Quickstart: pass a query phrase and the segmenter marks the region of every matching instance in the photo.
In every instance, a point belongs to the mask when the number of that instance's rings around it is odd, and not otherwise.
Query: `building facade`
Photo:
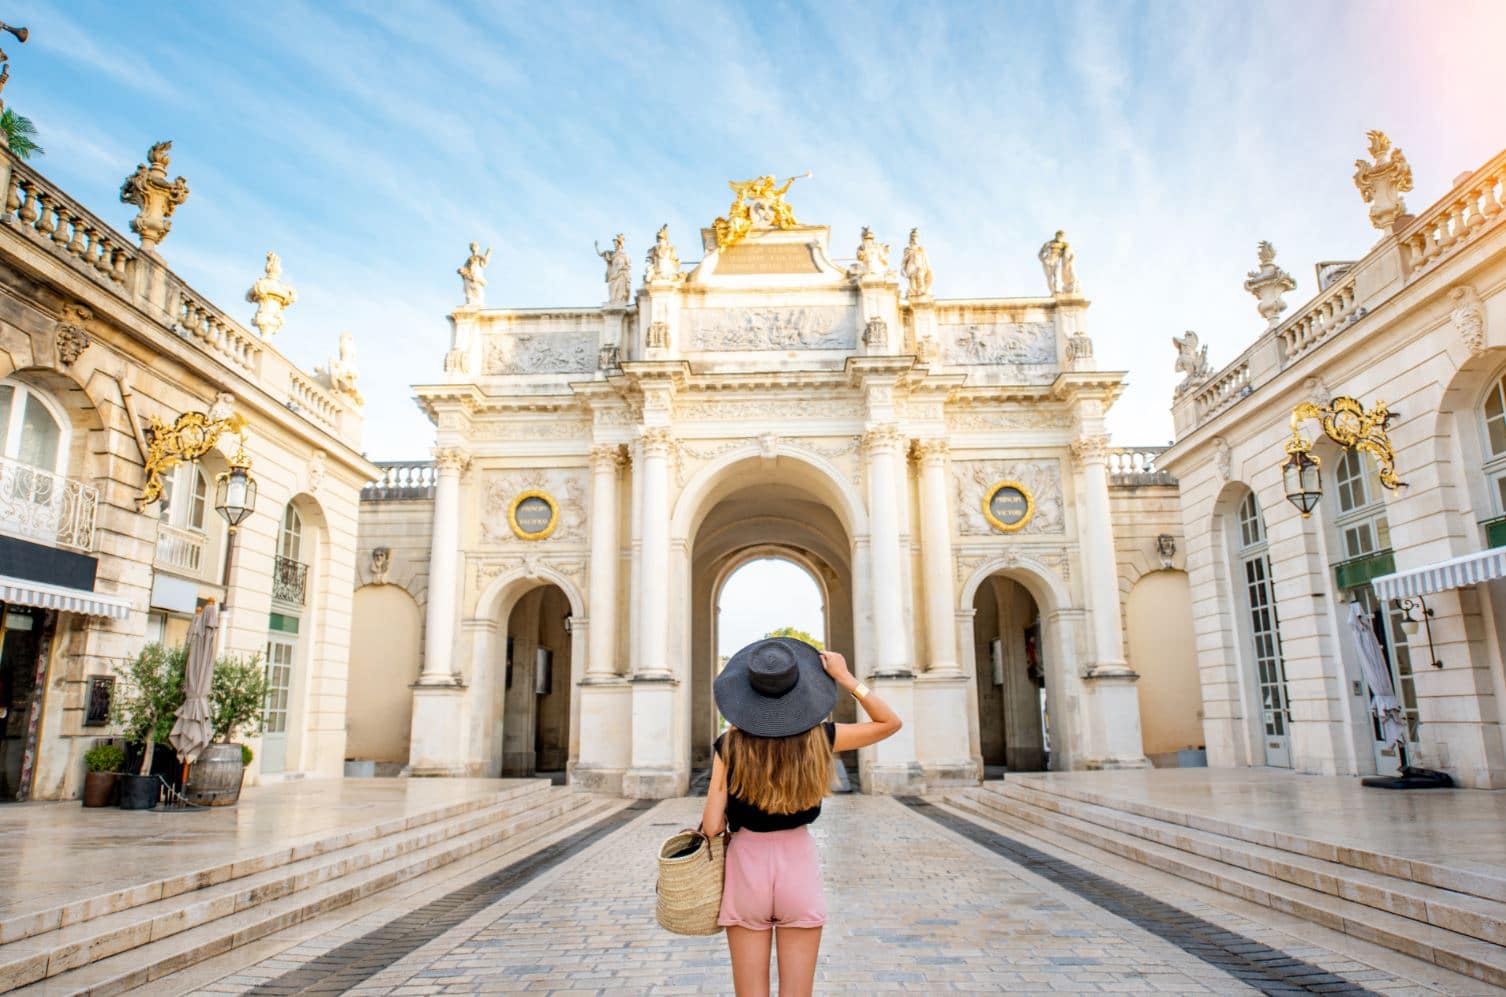
[[[352,685],[372,690],[374,716],[411,715],[406,738],[373,732],[366,758],[418,774],[510,775],[564,769],[577,787],[648,798],[682,793],[708,760],[718,721],[710,690],[717,663],[717,604],[723,581],[753,558],[782,557],[808,570],[823,594],[826,640],[907,719],[904,731],[856,759],[865,790],[896,793],[977,780],[988,767],[1069,768],[1147,765],[1136,679],[1146,666],[1197,702],[1190,645],[1179,662],[1138,664],[1127,653],[1123,600],[1146,575],[1176,576],[1150,599],[1186,616],[1191,601],[1177,551],[1175,482],[1153,468],[1157,453],[1110,447],[1103,417],[1120,393],[1123,374],[1096,369],[1071,247],[1059,235],[1040,249],[1049,293],[1021,298],[939,300],[917,232],[897,259],[865,228],[852,260],[832,260],[827,227],[799,223],[771,177],[738,184],[729,214],[701,232],[702,259],[683,267],[666,229],[659,231],[638,281],[623,236],[605,250],[608,302],[585,308],[515,309],[485,305],[487,253],[475,244],[460,271],[467,303],[453,311],[443,381],[414,388],[436,429],[434,462],[389,465],[363,501],[356,620],[373,645],[414,649],[405,668],[375,653],[352,655]],[[1136,522],[1165,524],[1151,535],[1119,527]],[[843,700],[837,719],[854,717],[855,703]]]
[[[222,652],[266,655],[272,688],[250,778],[340,774],[345,750],[345,680],[359,489],[377,470],[358,453],[361,419],[351,343],[320,374],[301,372],[270,342],[292,297],[274,254],[247,296],[258,305],[253,333],[183,282],[167,265],[159,248],[189,190],[183,178],[168,180],[169,144],[162,143],[125,183],[121,199],[137,206],[135,244],[32,168],[0,150],[0,181],[7,198],[0,224],[0,617],[0,774],[5,798],[55,799],[76,796],[83,779],[82,752],[111,731],[107,715],[114,674],[149,641],[180,642],[196,609],[212,598],[221,605]],[[210,427],[241,416],[259,495],[254,512],[238,529],[232,570],[226,575],[227,527],[214,508],[215,481],[239,441],[228,431],[200,459],[163,469],[161,498],[142,505],[148,452],[195,413]]]
[[[1502,225],[1506,155],[1498,155],[1416,215],[1407,212],[1403,195],[1413,187],[1405,157],[1381,133],[1372,132],[1369,161],[1359,161],[1355,180],[1380,238],[1361,260],[1317,266],[1317,295],[1287,315],[1283,295],[1295,286],[1266,242],[1246,283],[1266,328],[1235,361],[1215,372],[1192,333],[1180,340],[1178,369],[1187,373],[1173,408],[1177,442],[1160,464],[1179,478],[1210,765],[1267,765],[1328,774],[1389,773],[1406,764],[1442,770],[1466,787],[1506,786],[1502,627],[1506,620],[1506,584],[1495,579],[1506,567],[1506,381],[1506,226]],[[1372,621],[1407,727],[1405,744],[1386,743],[1369,709],[1370,695],[1349,621],[1356,612]],[[1294,426],[1310,439],[1322,473],[1322,495],[1307,519],[1287,500],[1282,470]],[[1331,437],[1316,419],[1292,414],[1304,402],[1331,413],[1354,398],[1367,416],[1389,406],[1390,420],[1341,415]],[[1359,430],[1380,447],[1346,449],[1347,430]],[[1395,489],[1382,480],[1387,449],[1394,454]]]

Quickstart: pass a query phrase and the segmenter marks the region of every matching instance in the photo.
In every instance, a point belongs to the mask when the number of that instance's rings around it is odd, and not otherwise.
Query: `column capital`
[[[616,470],[627,464],[627,457],[621,444],[598,443],[593,445],[590,450],[590,457],[593,468],[598,471]]]
[[[943,437],[928,437],[914,439],[911,444],[911,451],[915,459],[925,465],[942,465],[949,454],[949,441]]]
[[[1075,460],[1080,464],[1085,465],[1095,463],[1101,464],[1106,462],[1110,448],[1110,437],[1106,434],[1086,434],[1072,442],[1070,448]]]
[[[435,447],[432,452],[435,460],[437,470],[442,473],[448,471],[460,473],[466,470],[470,463],[471,457],[467,451],[459,447]]]
[[[902,444],[903,439],[896,425],[892,423],[874,423],[867,426],[860,440],[860,445],[865,453],[896,452]]]
[[[639,435],[639,442],[642,447],[645,456],[668,456],[674,448],[676,441],[672,431],[668,427],[650,426],[642,429]]]

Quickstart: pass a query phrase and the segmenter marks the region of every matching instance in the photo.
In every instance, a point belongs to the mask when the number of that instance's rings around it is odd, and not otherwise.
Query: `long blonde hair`
[[[782,737],[759,737],[731,728],[726,732],[727,764],[730,772],[729,791],[735,797],[771,814],[792,814],[817,806],[826,794],[830,783],[833,751],[823,724],[803,733]]]

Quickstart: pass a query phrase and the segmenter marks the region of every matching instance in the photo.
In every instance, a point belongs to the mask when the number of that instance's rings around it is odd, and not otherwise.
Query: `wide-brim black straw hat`
[[[740,731],[759,737],[783,737],[802,733],[822,722],[831,712],[837,700],[837,685],[823,668],[818,651],[805,641],[787,637],[761,639],[740,649],[731,657],[714,683],[714,696],[720,713]]]

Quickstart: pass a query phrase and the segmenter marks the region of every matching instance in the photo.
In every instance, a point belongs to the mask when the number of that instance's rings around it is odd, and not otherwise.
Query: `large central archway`
[[[679,613],[677,651],[685,656],[681,675],[689,676],[689,695],[685,697],[688,767],[692,773],[709,768],[712,744],[717,732],[717,716],[711,689],[719,665],[718,601],[727,579],[750,562],[771,557],[795,563],[813,578],[821,595],[825,644],[859,663],[866,648],[865,632],[872,622],[859,610],[863,568],[855,564],[860,544],[853,523],[863,524],[862,509],[849,483],[833,469],[803,455],[781,453],[774,456],[734,455],[719,465],[712,465],[690,482],[674,515],[673,534],[685,559],[689,584]],[[850,722],[856,712],[850,697],[840,698],[836,720]]]

